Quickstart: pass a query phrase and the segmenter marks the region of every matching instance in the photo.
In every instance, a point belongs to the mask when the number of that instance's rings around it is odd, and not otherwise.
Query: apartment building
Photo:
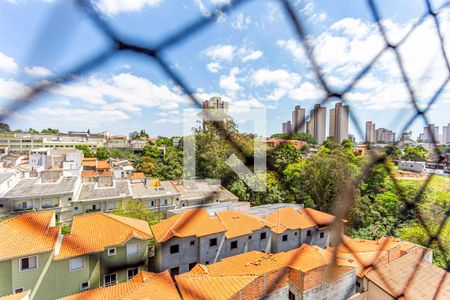
[[[26,212],[32,210],[55,210],[57,220],[67,220],[71,218],[72,204],[73,196],[76,189],[79,185],[80,181],[80,177],[68,177],[62,176],[62,170],[50,171],[42,171],[40,177],[28,178],[22,178],[4,194],[0,198],[0,214],[14,214]]]
[[[207,180],[177,180],[175,181],[170,181],[174,187],[177,192],[181,193],[180,197],[176,204],[176,207],[184,207],[207,204],[212,203],[231,202],[235,202],[239,200],[237,197],[222,186],[216,181],[212,182]]]
[[[285,207],[279,209],[265,217],[265,220],[270,223],[272,232],[271,247],[273,253],[288,251],[300,247],[303,243],[317,245],[323,248],[327,247],[329,244],[329,232],[328,225],[334,221],[334,216],[310,208],[298,209],[290,207]]]
[[[174,209],[177,205],[181,196],[181,193],[177,191],[171,181],[164,181],[154,180],[143,178],[138,178],[136,179],[131,179],[132,183],[131,184],[132,194],[133,200],[140,201],[148,208],[154,211],[160,212],[164,212],[168,210]]]
[[[300,106],[301,105],[296,105],[294,110],[292,113],[292,133],[304,133],[305,131],[305,109]]]
[[[0,231],[3,241],[0,245],[0,296],[31,290],[31,299],[54,299],[92,288],[112,285],[130,280],[134,276],[147,269],[148,255],[148,241],[152,236],[148,223],[144,221],[101,213],[88,214],[74,217],[70,234],[64,235],[59,234],[59,227],[55,226],[55,213],[51,211],[24,213],[0,223]]]
[[[368,143],[374,143],[377,141],[377,137],[375,123],[371,121],[367,121],[366,123],[365,134],[365,142]]]
[[[311,135],[316,138],[318,144],[322,144],[326,139],[326,107],[322,107],[320,104],[316,104],[312,110],[310,112],[310,119],[307,124],[307,132]]]
[[[341,103],[336,103],[334,108],[330,110],[329,136],[334,138],[340,144],[343,140],[348,139],[348,131],[349,127],[348,123],[349,115],[349,106],[345,105]]]

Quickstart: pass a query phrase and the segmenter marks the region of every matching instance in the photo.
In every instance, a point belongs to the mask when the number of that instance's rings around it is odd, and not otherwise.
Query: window
[[[250,236],[249,234],[248,239],[251,240],[252,238],[251,234]]]
[[[89,282],[83,282],[82,284],[81,282],[80,289],[81,290],[87,290],[89,287]]]
[[[294,235],[297,236],[298,234],[299,233],[295,232]]]
[[[75,205],[74,210],[78,210],[78,207],[76,206]]]
[[[77,257],[69,259],[69,271],[73,271],[78,270],[84,268],[84,257]]]
[[[207,261],[206,260],[205,265],[209,265],[209,261]]]
[[[20,271],[25,271],[35,269],[37,268],[37,256],[30,256],[32,257],[28,257],[22,258],[20,260]]]
[[[231,249],[236,249],[238,246],[238,241],[232,241],[230,245],[230,249],[233,250]]]
[[[192,262],[194,263],[190,263],[189,266],[189,271],[196,266],[196,262]]]
[[[152,207],[155,206],[154,203],[153,199],[150,203],[151,208]]]
[[[290,290],[289,292],[288,299],[291,300],[296,300],[295,294],[293,294]]]
[[[261,234],[260,232],[260,239],[262,240],[266,239],[266,232],[262,232]]]
[[[41,205],[42,208],[47,208],[51,207],[53,203],[52,204],[52,200],[46,199],[44,200],[42,200]]]
[[[130,244],[132,245],[127,245],[127,256],[135,255],[139,253],[139,245],[137,244]]]
[[[132,269],[128,269],[127,272],[127,279],[129,280],[131,279],[139,273],[139,268],[130,268]]]
[[[24,291],[24,288],[17,288],[15,289],[14,290],[14,294],[16,294],[20,293]]]
[[[288,235],[286,234],[282,236],[282,241],[284,242],[288,240]]]
[[[307,231],[307,235],[309,238],[312,234],[312,231],[310,230]]]
[[[195,245],[195,240],[191,240],[193,241],[190,241],[190,245],[193,246]]]
[[[176,245],[171,245],[170,248],[170,253],[172,254],[179,253],[179,246],[178,244]]]
[[[217,246],[217,238],[213,238],[209,240],[209,245],[210,247]]]
[[[70,197],[68,197],[68,201],[72,201],[72,198]]]
[[[111,210],[115,209],[115,202],[107,202],[107,210]]]
[[[320,232],[320,238],[324,238],[324,232]]]
[[[179,267],[173,267],[175,268],[171,268],[170,271],[171,276],[179,275]]]
[[[115,273],[111,274],[104,275],[104,285],[105,287],[113,285],[117,283],[117,274]]]
[[[116,248],[110,248],[106,251],[108,251],[108,256],[112,256],[116,255]]]

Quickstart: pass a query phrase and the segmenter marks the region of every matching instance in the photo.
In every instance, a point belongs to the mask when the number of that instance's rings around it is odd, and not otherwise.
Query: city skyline
[[[268,116],[267,127],[269,134],[280,132],[279,124],[291,111],[293,106],[299,105],[308,111],[323,99],[317,80],[304,61],[304,54],[291,31],[286,29],[283,12],[275,3],[259,4],[252,2],[223,17],[198,36],[206,43],[186,42],[166,53],[172,69],[183,76],[201,101],[217,95],[230,102],[230,112],[266,107]],[[42,128],[56,127],[64,131],[80,129],[98,131],[110,130],[118,134],[125,134],[136,129],[144,129],[152,135],[178,135],[182,132],[180,120],[184,110],[194,108],[185,95],[152,64],[139,57],[127,53],[123,53],[71,83],[62,85],[42,95],[36,103],[9,117],[7,121],[13,128]],[[0,21],[0,106],[4,109],[12,97],[29,88],[32,83],[61,72],[104,48],[108,44],[86,17],[67,4],[36,1],[0,1],[0,9],[4,14]],[[339,91],[371,58],[382,43],[375,24],[367,14],[367,8],[356,1],[345,3],[349,10],[342,10],[340,3],[302,1],[294,5],[303,18],[316,46],[318,61],[332,88]],[[348,101],[362,131],[358,132],[350,120],[348,131],[363,140],[365,120],[372,120],[381,127],[400,132],[402,127],[414,113],[392,58],[386,55],[348,97]],[[211,11],[214,3],[226,3],[219,1],[193,1],[175,9],[170,2],[161,0],[152,5],[141,4],[133,8],[122,5],[96,7],[106,21],[123,34],[134,32],[137,38],[157,40],[194,19]],[[433,23],[428,19],[402,48],[407,70],[421,107],[439,85],[442,73],[440,53],[435,41]],[[383,16],[390,25],[388,31],[395,41],[422,12],[420,6],[408,1],[384,4]],[[35,45],[35,37],[40,35],[48,15],[54,13],[62,32],[52,32],[45,48],[52,51],[42,51],[43,45]],[[443,93],[431,110],[428,118],[437,124],[447,123],[448,90],[444,89]],[[419,121],[412,123],[411,130],[417,135],[424,125]],[[29,23],[28,27],[17,26],[17,19]],[[449,19],[444,12],[442,23],[444,30]],[[435,57],[431,64],[423,57]],[[63,33],[73,31],[69,40]],[[335,103],[329,102],[326,106],[329,110]],[[201,2],[205,4],[202,8],[196,5]],[[157,28],[150,33],[146,28]]]

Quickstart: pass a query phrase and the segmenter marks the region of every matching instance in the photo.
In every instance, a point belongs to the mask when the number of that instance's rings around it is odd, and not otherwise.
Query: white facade
[[[398,169],[401,170],[417,172],[424,172],[425,170],[425,162],[406,161],[400,161],[398,165]]]

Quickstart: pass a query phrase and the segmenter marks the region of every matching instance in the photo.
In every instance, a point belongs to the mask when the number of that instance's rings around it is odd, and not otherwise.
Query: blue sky
[[[229,101],[232,113],[246,111],[253,108],[265,108],[267,112],[267,130],[268,134],[280,132],[282,122],[290,118],[293,107],[299,104],[308,111],[322,96],[321,90],[290,25],[287,21],[278,1],[255,1],[244,4],[230,14],[224,14],[211,26],[177,45],[166,50],[163,54],[173,71],[183,76],[200,99],[218,95]],[[182,133],[182,113],[191,113],[192,105],[173,82],[150,59],[130,53],[120,53],[72,82],[58,86],[40,96],[36,102],[13,114],[9,113],[7,121],[14,129],[55,127],[64,130],[110,131],[116,134],[126,134],[132,131],[144,129],[152,135],[176,135]],[[85,60],[107,49],[109,41],[79,9],[69,1],[47,0],[0,0],[0,106],[4,112],[13,97],[19,97],[35,83],[68,70]],[[346,0],[336,1],[318,0],[314,1],[292,1],[305,24],[318,61],[330,85],[339,92],[384,45],[365,2],[360,0]],[[226,4],[228,0],[93,0],[96,9],[114,30],[131,41],[154,45],[164,37],[200,17],[209,15],[217,5]],[[392,53],[387,53],[376,63],[368,74],[347,97],[352,109],[362,127],[367,119],[374,121],[377,127],[383,127],[399,131],[412,112],[407,93],[401,81],[399,71]],[[417,98],[422,103],[427,101],[448,75],[433,23],[430,18],[417,29],[400,49]],[[424,1],[414,0],[378,1],[389,37],[395,42],[403,36],[414,22],[425,10]],[[450,88],[446,88],[430,114],[430,120],[440,126],[450,122]],[[450,12],[447,8],[440,16],[446,43],[446,50],[450,53]],[[422,131],[423,123],[417,120],[412,127],[415,135]],[[435,8],[444,1],[432,1]],[[357,133],[353,123],[349,132]],[[245,131],[249,125],[243,124],[241,128]]]

